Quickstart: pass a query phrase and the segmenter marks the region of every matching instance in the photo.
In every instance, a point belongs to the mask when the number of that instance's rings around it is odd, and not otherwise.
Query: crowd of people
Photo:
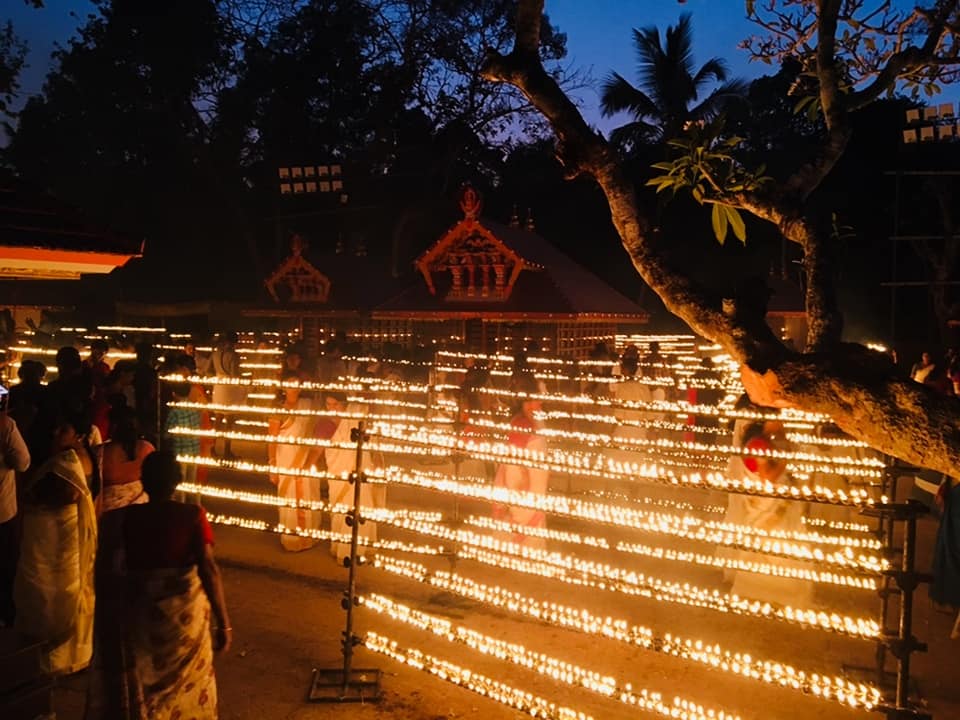
[[[189,717],[216,718],[217,700],[211,653],[230,646],[231,629],[219,573],[212,551],[213,535],[202,506],[181,502],[173,493],[182,480],[182,468],[170,450],[156,450],[160,433],[160,386],[151,345],[137,344],[135,361],[120,360],[110,367],[107,342],[95,340],[86,359],[71,345],[56,351],[57,378],[44,384],[45,365],[26,359],[17,370],[20,382],[11,388],[0,427],[0,624],[39,648],[43,673],[55,677],[90,670],[86,718],[170,718],[178,711]],[[171,360],[170,366],[189,365],[187,360]]]
[[[188,342],[159,366],[149,342],[136,345],[136,359],[109,363],[109,345],[98,339],[85,359],[73,345],[56,351],[57,378],[44,385],[45,365],[25,359],[0,422],[0,623],[42,646],[46,673],[59,676],[90,668],[87,718],[170,717],[176,708],[186,717],[217,717],[213,652],[230,647],[232,631],[213,550],[213,533],[202,506],[176,492],[180,483],[202,483],[204,468],[176,457],[216,456],[230,462],[238,457],[229,436],[217,442],[178,430],[214,428],[229,432],[249,401],[236,333],[224,333],[207,357]],[[277,379],[282,381],[269,424],[268,460],[277,494],[292,503],[278,509],[281,547],[293,553],[313,548],[325,529],[335,534],[328,548],[340,564],[350,555],[348,511],[355,500],[351,472],[384,466],[384,459],[367,450],[357,455],[351,433],[360,418],[391,411],[335,389],[317,390],[308,385],[358,377],[417,380],[423,366],[352,358],[342,335],[330,339],[314,366],[299,343],[285,347]],[[742,419],[724,430],[716,413],[692,410],[687,416],[665,410],[669,401],[686,401],[692,407],[717,407],[727,394],[709,357],[691,374],[695,382],[678,383],[672,362],[654,341],[644,350],[629,344],[618,356],[599,343],[578,379],[568,376],[569,390],[612,401],[611,461],[643,460],[642,440],[680,440],[710,456],[714,444],[732,442],[737,449],[724,469],[729,478],[779,485],[795,485],[786,463],[769,452],[794,449],[779,422]],[[484,392],[494,384],[484,360],[468,359],[459,378],[457,429],[466,438],[500,440],[535,457],[549,449],[543,414],[547,388],[523,352],[516,353],[503,396]],[[547,514],[528,503],[511,502],[511,492],[547,495],[551,478],[545,463],[483,461],[473,468],[499,492],[492,510],[500,540],[544,550]],[[932,597],[947,606],[960,606],[960,486],[949,480],[940,488],[945,520],[938,541]],[[725,522],[779,532],[803,530],[804,503],[728,493]],[[727,570],[724,576],[731,592],[744,597],[803,607],[813,604],[813,583],[777,575]],[[949,355],[942,368],[925,352],[910,377],[948,393],[960,378],[960,358]],[[387,507],[384,484],[362,483],[359,503],[365,511]],[[377,538],[377,523],[368,520],[358,527],[363,555]],[[739,550],[720,550],[720,556],[763,563],[765,557]],[[490,430],[498,415],[507,421],[508,431]],[[324,514],[308,506],[328,502],[334,511]],[[180,375],[182,380],[160,383],[160,374]],[[211,391],[195,375],[213,378]],[[768,558],[773,565],[790,566],[783,558]],[[648,490],[634,481],[629,494]],[[751,408],[745,396],[736,407]]]

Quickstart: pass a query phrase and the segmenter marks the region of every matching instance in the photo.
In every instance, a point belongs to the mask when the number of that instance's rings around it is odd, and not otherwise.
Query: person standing
[[[742,455],[731,457],[728,472],[729,478],[745,478],[778,486],[794,485],[785,460],[771,456],[772,451],[786,448],[783,425],[776,421],[753,422],[745,428],[740,443]],[[803,531],[806,506],[804,502],[757,495],[729,493],[725,522],[735,525],[744,525],[768,533]],[[809,581],[741,569],[725,569],[724,578],[732,582],[731,592],[739,597],[791,606],[795,608],[811,609],[814,599],[814,584]],[[807,569],[804,561],[786,559],[751,552],[721,548],[718,555],[738,561],[763,564],[782,569]]]
[[[921,360],[912,366],[910,376],[913,381],[920,383],[924,383],[928,375],[933,371],[936,366],[929,352],[924,351],[921,355]]]
[[[236,347],[238,336],[236,332],[230,332],[223,337],[211,356],[211,365],[217,380],[226,381],[214,385],[212,396],[213,404],[230,405],[240,405],[246,402],[246,387],[234,383],[241,378],[240,359]],[[221,432],[231,432],[234,426],[235,416],[230,412],[216,411],[216,425]],[[232,452],[232,442],[230,438],[224,438],[222,458],[229,460],[237,459]],[[215,446],[212,454],[216,455]]]
[[[13,599],[13,587],[19,553],[20,531],[18,520],[17,493],[17,474],[26,472],[30,464],[30,456],[27,446],[18,429],[15,421],[0,411],[0,626],[11,626],[14,620],[15,610]]]
[[[942,482],[935,497],[942,514],[937,532],[932,569],[933,580],[929,588],[929,596],[935,604],[956,614],[960,608],[960,481],[947,477]],[[951,639],[960,639],[960,615],[958,615],[951,634]]]
[[[90,355],[84,362],[85,369],[89,374],[95,389],[102,388],[109,374],[111,369],[109,365],[105,360],[109,350],[109,346],[106,340],[100,339],[96,339],[92,341],[90,348]]]
[[[154,362],[154,348],[148,341],[142,341],[135,344],[136,358],[133,382],[136,415],[140,430],[148,441],[153,445],[157,444],[160,427],[159,386],[159,378]]]
[[[136,414],[132,409],[124,406],[119,406],[110,412],[110,440],[101,447],[103,489],[98,502],[98,515],[129,505],[148,502],[140,479],[140,473],[143,459],[156,449],[151,443],[140,436]]]
[[[45,422],[44,414],[51,411],[47,386],[42,384],[47,369],[43,363],[33,360],[24,360],[18,370],[19,383],[10,388],[8,399],[8,415],[16,422],[17,427],[31,452],[31,456],[37,458],[45,455],[49,445],[50,429]]]
[[[290,412],[280,416],[277,431],[278,441],[274,450],[275,465],[280,468],[295,470],[305,470],[311,466],[312,447],[304,444],[283,443],[283,438],[313,438],[317,418],[309,413],[313,408],[313,393],[296,387],[286,387],[281,390],[284,399],[281,408]],[[298,506],[305,503],[322,501],[319,479],[290,474],[277,474],[275,481],[279,496],[294,503],[295,507],[279,507],[279,523],[295,532],[281,535],[281,545],[288,551],[296,552],[309,549],[317,543],[317,539],[297,533],[296,530],[317,530],[321,528],[322,517],[321,512]],[[300,350],[292,346],[286,353],[284,370],[281,377],[284,382],[302,382],[308,379],[302,368],[303,360]]]
[[[347,405],[345,396],[341,393],[328,393],[325,400],[326,409],[335,414],[348,414],[352,417],[340,417],[330,440],[341,447],[326,448],[324,452],[327,471],[338,478],[328,480],[330,504],[353,508],[354,486],[346,478],[355,471],[356,459],[355,442],[351,437],[352,430],[358,426],[357,417],[365,414],[366,407],[355,403]],[[361,511],[365,509],[382,508],[386,506],[386,489],[384,485],[365,482],[361,484],[360,501]],[[331,511],[331,532],[349,536],[352,530],[346,521],[345,510]],[[350,543],[332,541],[331,552],[340,564],[350,555]],[[359,536],[372,542],[377,540],[377,524],[368,520],[359,526]],[[374,466],[371,453],[364,449],[361,461],[361,470],[371,470]],[[361,556],[366,550],[362,545],[358,551]]]
[[[14,586],[14,600],[16,607],[15,628],[20,636],[43,645],[41,669],[49,675],[65,675],[79,671],[88,665],[92,654],[94,599],[93,574],[97,540],[96,513],[84,463],[81,456],[90,424],[75,418],[59,420],[53,438],[51,455],[37,470],[29,474],[23,488],[22,537],[21,551]]]
[[[525,533],[523,529],[541,529],[546,527],[546,517],[544,511],[531,508],[498,504],[493,507],[493,517],[518,527],[515,532],[498,534],[499,538],[540,550],[546,547],[545,538]],[[545,452],[547,448],[546,439],[538,433],[542,426],[536,415],[541,409],[542,401],[533,397],[521,397],[517,411],[511,420],[511,430],[508,435],[508,443],[515,447],[534,452]],[[513,491],[542,495],[547,493],[549,481],[549,470],[523,465],[503,463],[497,468],[493,486]],[[534,377],[528,374],[519,384],[519,392],[529,396],[537,394],[540,390]]]
[[[88,689],[85,720],[137,720],[144,718],[216,720],[218,701],[212,653],[229,651],[233,638],[220,572],[214,557],[212,529],[201,506],[174,501],[173,496],[182,475],[174,454],[162,451],[147,456],[142,465],[142,482],[151,499],[146,505],[131,505],[106,515],[101,519],[101,541],[96,558],[97,611],[96,616],[97,652]]]

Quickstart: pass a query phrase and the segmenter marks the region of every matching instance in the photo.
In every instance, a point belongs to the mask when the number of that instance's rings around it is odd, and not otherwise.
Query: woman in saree
[[[97,504],[98,515],[131,504],[145,503],[147,498],[140,480],[141,465],[145,457],[155,450],[154,446],[140,436],[135,410],[124,406],[118,406],[110,412],[110,441],[101,446],[103,490]]]
[[[25,479],[22,498],[23,528],[21,552],[14,587],[14,601],[17,608],[15,627],[21,636],[43,643],[43,670],[52,675],[65,675],[79,671],[89,664],[92,652],[94,608],[94,561],[97,544],[97,525],[93,498],[87,477],[95,474],[95,465],[86,450],[85,436],[90,430],[89,423],[79,419],[64,419],[57,422],[50,457]]]
[[[293,475],[279,474],[271,478],[276,483],[279,496],[295,504],[295,507],[279,507],[279,522],[286,528],[295,530],[320,530],[322,526],[322,512],[296,506],[306,503],[322,501],[320,479]],[[276,435],[278,440],[274,450],[275,467],[302,470],[309,468],[314,454],[310,445],[282,443],[284,438],[313,438],[316,417],[312,415],[285,414],[280,417]],[[282,391],[282,409],[293,412],[309,412],[313,407],[313,393],[296,387],[284,387]],[[287,350],[282,378],[283,382],[302,382],[309,379],[302,369],[302,357],[298,349],[291,348]],[[316,544],[318,540],[295,533],[281,535],[281,543],[284,549],[294,552],[307,550]]]
[[[182,472],[174,454],[161,451],[147,456],[142,465],[142,482],[151,500],[147,504],[126,506],[103,516],[96,565],[97,608],[96,627],[97,650],[88,692],[86,720],[173,720],[180,717],[207,720],[217,719],[217,695],[212,652],[228,650],[232,637],[220,575],[212,550],[212,532],[202,507],[172,500]],[[214,622],[211,638],[211,615]]]

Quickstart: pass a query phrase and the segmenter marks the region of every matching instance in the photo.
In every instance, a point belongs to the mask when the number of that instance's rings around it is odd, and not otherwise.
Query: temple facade
[[[381,351],[389,345],[407,348],[419,345],[457,346],[477,352],[496,353],[521,349],[571,358],[585,357],[598,341],[612,343],[617,332],[646,324],[648,313],[538,235],[529,222],[523,227],[516,218],[506,225],[483,217],[480,195],[468,185],[460,195],[461,218],[416,258],[411,273],[395,279],[384,265],[364,256],[337,254],[311,256],[302,237],[294,236],[290,253],[264,281],[271,304],[248,310],[246,316],[282,318],[301,327],[305,341],[316,346],[338,329],[366,350]]]

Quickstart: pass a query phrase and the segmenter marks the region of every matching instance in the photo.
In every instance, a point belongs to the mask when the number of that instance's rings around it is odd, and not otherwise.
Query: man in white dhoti
[[[296,531],[320,530],[322,513],[302,506],[309,503],[320,503],[322,499],[320,479],[294,474],[281,474],[275,475],[279,496],[293,502],[295,507],[279,507],[279,523],[294,532],[281,535],[281,545],[288,551],[304,551],[314,546],[318,540]],[[315,416],[308,414],[313,407],[313,393],[294,387],[286,387],[283,391],[284,401],[281,407],[288,411],[301,411],[303,415],[283,415],[279,418],[278,439],[273,452],[275,465],[279,468],[294,470],[305,470],[311,467],[315,454],[311,446],[303,444],[284,443],[283,438],[313,438],[317,421]],[[287,381],[306,380],[306,375],[300,370],[301,356],[298,350],[287,350],[287,368],[280,379]]]
[[[639,452],[641,445],[634,450],[629,449],[629,441],[633,439],[646,439],[649,433],[644,421],[651,415],[643,410],[632,409],[618,406],[614,408],[614,416],[619,421],[613,433],[613,443],[620,447],[614,447],[608,453],[610,459],[619,462],[644,462],[647,457]],[[650,387],[637,376],[639,365],[638,348],[634,345],[629,345],[624,351],[620,360],[620,381],[612,384],[610,391],[611,396],[617,401],[640,403],[649,403],[653,398]],[[632,493],[635,489],[631,480],[631,486],[628,490]]]
[[[236,349],[238,338],[237,333],[232,332],[225,335],[218,344],[211,355],[211,366],[217,379],[224,381],[214,385],[212,396],[213,404],[236,405],[246,404],[247,387],[229,383],[241,379],[240,359]],[[227,432],[233,429],[235,415],[229,412],[218,412],[216,416],[216,424],[219,430]],[[229,460],[234,458],[231,448],[231,442],[230,438],[224,438],[224,444],[223,457]]]
[[[354,504],[354,486],[348,479],[350,474],[356,470],[356,451],[354,447],[325,448],[324,453],[328,472],[341,478],[329,480],[329,501],[333,506],[342,506],[331,511],[331,531],[348,537],[353,530],[346,522],[346,513]],[[386,489],[384,485],[365,482],[361,484],[360,500],[361,516],[366,509],[386,507]],[[345,396],[340,393],[329,393],[325,401],[327,410],[356,416],[365,414],[365,406],[355,403],[347,405]],[[334,443],[352,447],[356,443],[351,438],[351,431],[358,426],[358,418],[340,418],[330,439]],[[340,542],[334,540],[331,544],[331,552],[341,565],[350,552],[350,542]],[[367,519],[359,528],[359,536],[374,542],[377,538],[377,524]],[[361,470],[367,471],[375,467],[370,451],[364,450],[361,459]],[[370,552],[366,546],[360,545],[357,553],[362,556]]]

